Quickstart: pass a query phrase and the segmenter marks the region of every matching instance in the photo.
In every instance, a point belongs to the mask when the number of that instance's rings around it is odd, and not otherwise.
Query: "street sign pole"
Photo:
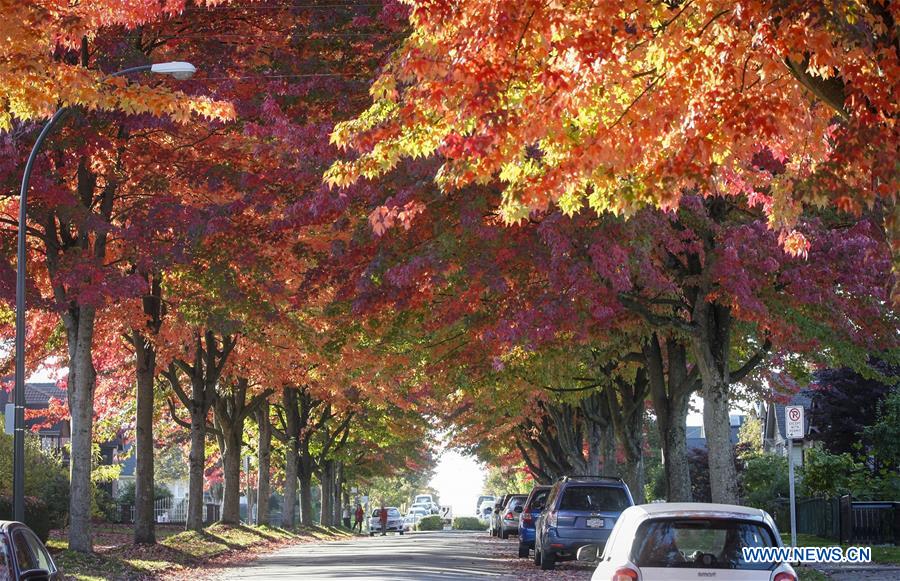
[[[785,435],[787,443],[789,470],[790,521],[791,531],[791,545],[796,547],[796,532],[797,528],[796,517],[795,478],[794,461],[794,440],[803,438],[805,434],[804,409],[802,406],[785,406]]]
[[[791,547],[797,547],[796,536],[796,510],[795,487],[794,457],[793,450],[793,438],[789,438],[788,443],[789,475],[790,518],[791,536]]]

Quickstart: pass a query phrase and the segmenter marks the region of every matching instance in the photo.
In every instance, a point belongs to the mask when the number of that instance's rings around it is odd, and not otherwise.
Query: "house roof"
[[[67,390],[61,388],[55,383],[26,383],[25,388],[25,393],[26,405],[45,405],[49,404],[50,399],[58,399],[64,401],[67,399]]]

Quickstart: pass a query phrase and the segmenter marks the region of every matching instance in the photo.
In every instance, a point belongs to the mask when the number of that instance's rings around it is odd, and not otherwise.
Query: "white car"
[[[428,494],[424,494],[415,496],[412,506],[424,506],[428,510],[430,514],[438,514],[439,510],[439,506],[433,501],[432,495]]]
[[[428,516],[429,512],[420,507],[414,506],[409,511],[403,520],[404,524],[404,531],[412,531],[425,516]]]
[[[387,513],[387,520],[385,532],[396,532],[403,536],[404,533],[404,523],[403,518],[398,508],[394,507],[387,507],[384,509]],[[382,532],[380,516],[381,508],[375,508],[369,519],[369,535],[373,536],[378,533]]]
[[[742,548],[783,546],[772,516],[759,509],[730,505],[698,503],[655,503],[629,507],[621,513],[599,558],[600,562],[591,579],[595,581],[695,581],[699,578],[711,578],[720,581],[798,581],[798,576],[788,563],[749,563],[743,559]],[[578,559],[582,561],[598,561],[600,545],[588,545],[578,550]]]

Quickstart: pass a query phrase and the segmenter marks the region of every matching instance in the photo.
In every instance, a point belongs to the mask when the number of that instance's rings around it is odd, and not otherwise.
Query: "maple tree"
[[[333,165],[325,179],[343,186],[361,177],[374,178],[394,169],[401,159],[439,155],[442,163],[436,179],[445,190],[496,179],[505,185],[501,208],[507,222],[518,222],[554,203],[569,214],[587,205],[596,211],[629,214],[644,206],[676,208],[686,193],[750,196],[752,205],[761,206],[787,249],[802,254],[807,243],[795,227],[803,203],[830,204],[856,212],[883,202],[896,239],[897,148],[898,144],[896,91],[900,72],[895,3],[859,1],[835,6],[822,2],[694,1],[644,4],[534,1],[499,3],[483,0],[451,2],[409,0],[413,31],[372,86],[373,104],[365,113],[336,127],[332,141],[358,154]]]

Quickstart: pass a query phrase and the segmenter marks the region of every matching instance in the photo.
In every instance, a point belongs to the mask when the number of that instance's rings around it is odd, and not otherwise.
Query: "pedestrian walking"
[[[362,505],[358,503],[355,511],[355,515],[354,530],[358,528],[358,532],[361,534],[362,533],[363,521],[364,513]]]
[[[349,529],[351,526],[351,517],[350,508],[349,504],[345,504],[343,508],[342,517],[344,527]]]
[[[383,502],[382,502],[380,507],[379,514],[379,519],[381,531],[381,536],[386,536],[388,518],[388,514]]]

